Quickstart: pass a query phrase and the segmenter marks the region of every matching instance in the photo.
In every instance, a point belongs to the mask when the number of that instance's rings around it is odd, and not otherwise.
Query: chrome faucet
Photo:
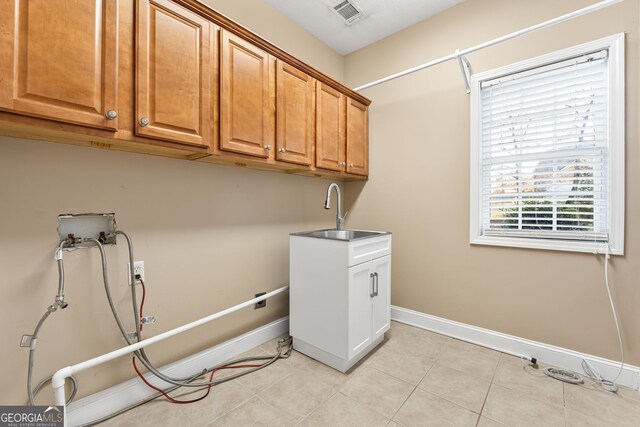
[[[335,188],[337,195],[337,203],[336,224],[336,230],[342,230],[343,228],[346,215],[342,216],[341,197],[341,192],[339,186],[335,183],[331,183],[328,188],[326,198],[324,209],[330,209],[331,197],[331,190]]]

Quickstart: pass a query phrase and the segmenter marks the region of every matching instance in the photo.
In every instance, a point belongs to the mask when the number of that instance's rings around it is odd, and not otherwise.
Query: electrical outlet
[[[255,303],[254,308],[255,309],[263,308],[266,307],[266,303],[267,303],[266,299],[260,301]],[[266,294],[266,292],[262,292],[255,294],[255,297],[259,297]]]
[[[135,261],[134,264],[134,275],[139,275],[142,280],[145,280],[145,276],[144,261]],[[130,271],[130,265],[128,262],[127,267],[127,277],[129,278],[128,282],[130,286],[131,284]],[[136,280],[136,284],[140,282]]]

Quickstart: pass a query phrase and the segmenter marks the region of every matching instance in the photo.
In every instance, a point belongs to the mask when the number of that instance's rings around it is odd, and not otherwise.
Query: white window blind
[[[606,241],[608,237],[609,211],[609,85],[607,50],[601,50],[590,54],[487,81],[480,84],[480,173],[481,235],[570,240]]]

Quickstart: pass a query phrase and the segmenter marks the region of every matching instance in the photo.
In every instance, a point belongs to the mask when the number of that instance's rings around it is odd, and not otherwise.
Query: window
[[[624,33],[473,76],[471,86],[471,188],[470,243],[585,252],[606,252],[608,243],[610,254],[622,254],[624,233]]]

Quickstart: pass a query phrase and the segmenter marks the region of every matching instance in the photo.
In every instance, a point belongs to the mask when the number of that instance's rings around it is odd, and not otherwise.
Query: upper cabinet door
[[[338,91],[320,82],[317,83],[316,98],[316,166],[319,168],[341,171],[345,171],[345,96]]]
[[[167,0],[139,0],[137,19],[137,61],[136,74],[137,78],[136,131],[137,135],[202,146],[209,146],[212,134],[212,97],[216,96],[212,88],[212,74],[214,70],[215,44],[216,31],[212,29],[213,25],[205,19]]]
[[[220,125],[221,129],[220,148],[224,150],[266,158],[270,156],[272,145],[273,122],[270,107],[271,103],[269,55],[257,47],[222,29],[221,44],[221,92]]]
[[[360,175],[368,175],[368,107],[355,100],[349,98],[347,104],[347,123],[346,154],[347,172]]]
[[[294,67],[278,59],[277,66],[277,147],[276,159],[288,162],[304,165],[311,165],[313,160],[313,151],[315,132],[314,126],[315,122],[314,98],[315,92],[315,79]]]
[[[117,129],[117,87],[118,1],[82,0],[0,0],[0,108],[22,114],[93,127],[113,130]]]

